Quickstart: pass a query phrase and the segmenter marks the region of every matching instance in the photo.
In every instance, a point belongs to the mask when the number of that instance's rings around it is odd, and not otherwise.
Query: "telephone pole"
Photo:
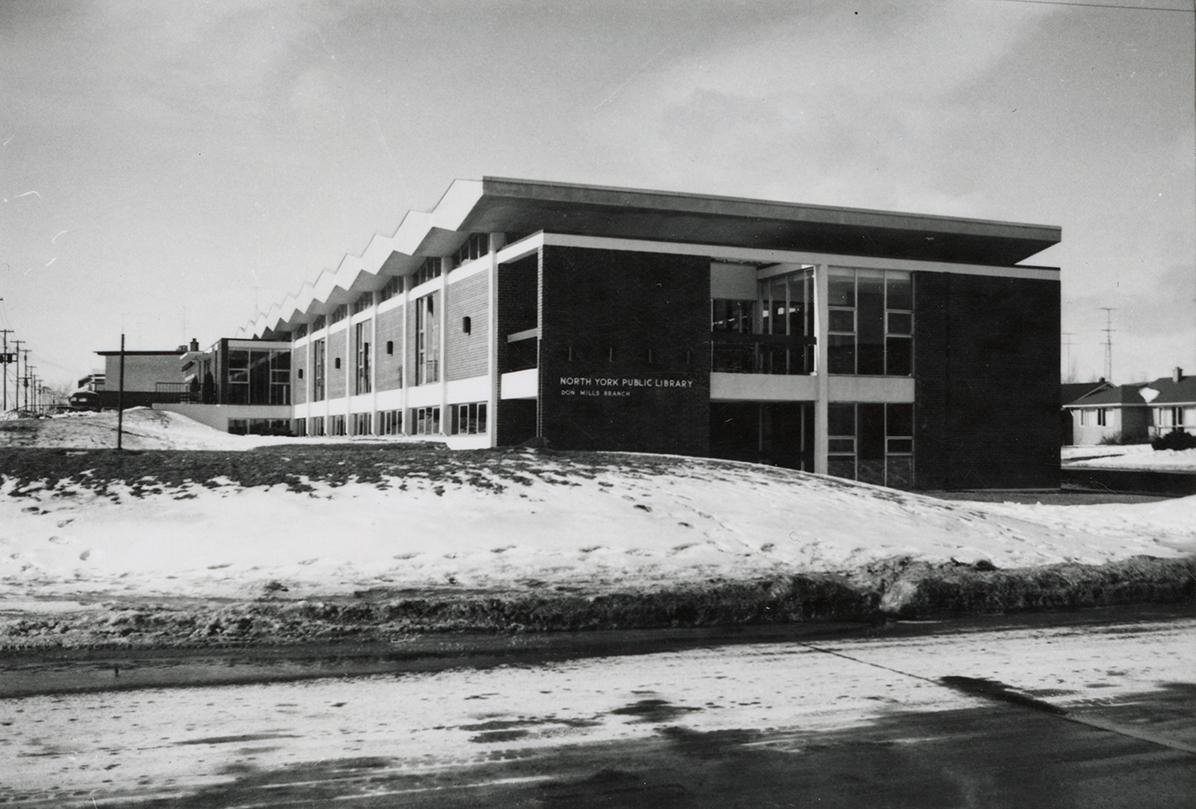
[[[1112,335],[1115,330],[1111,327],[1111,312],[1116,310],[1114,307],[1097,307],[1106,312],[1106,327],[1102,330],[1105,334],[1105,380],[1112,383]]]
[[[23,378],[23,385],[25,405],[25,409],[28,410],[28,402],[29,370],[29,353],[31,353],[31,349],[22,349],[21,352],[24,356],[25,375]],[[19,395],[18,398],[18,409],[20,408],[19,401]]]
[[[0,329],[0,336],[2,339],[3,346],[0,350],[0,378],[2,378],[2,396],[0,396],[0,413],[7,413],[7,392],[8,366],[11,360],[9,359],[7,335],[15,331],[11,329]],[[0,297],[0,301],[4,300]]]

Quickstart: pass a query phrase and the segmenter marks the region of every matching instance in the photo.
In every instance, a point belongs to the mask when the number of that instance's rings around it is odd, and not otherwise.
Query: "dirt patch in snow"
[[[819,621],[875,622],[890,619],[922,619],[1142,604],[1175,604],[1196,602],[1196,560],[1139,557],[1102,565],[1065,564],[1018,570],[993,570],[984,565],[933,565],[904,558],[871,565],[843,574],[802,575],[743,582],[710,582],[705,585],[590,595],[550,590],[540,593],[469,593],[458,591],[399,593],[376,590],[339,598],[283,600],[268,596],[251,602],[199,603],[176,600],[111,601],[66,613],[30,614],[0,623],[0,647],[8,651],[54,648],[135,648],[271,646],[320,642],[387,643],[426,633],[506,633],[767,625]]]

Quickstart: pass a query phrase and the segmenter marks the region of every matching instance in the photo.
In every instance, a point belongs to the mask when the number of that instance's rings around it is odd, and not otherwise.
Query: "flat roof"
[[[1057,226],[722,196],[484,176],[480,196],[461,224],[460,230],[506,232],[538,231],[801,251],[1010,266],[1060,242],[1062,229]]]

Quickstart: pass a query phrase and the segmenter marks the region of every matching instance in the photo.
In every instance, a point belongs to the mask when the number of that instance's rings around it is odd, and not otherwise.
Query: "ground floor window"
[[[402,425],[402,410],[391,410],[389,411],[380,411],[378,415],[379,419],[379,435],[397,435],[402,434],[403,430]]]
[[[814,406],[812,402],[712,402],[710,412],[710,454],[714,457],[763,463],[808,471],[814,470]]]
[[[292,435],[291,422],[287,419],[230,419],[228,423],[228,432],[237,435]]]
[[[895,488],[911,488],[914,483],[913,452],[913,404],[833,403],[828,406],[828,472],[832,475]]]
[[[413,435],[435,435],[440,434],[440,407],[435,407],[413,408]]]
[[[312,417],[310,420],[310,436],[323,436],[325,433],[325,422],[324,417]]]
[[[372,413],[357,413],[352,415],[353,435],[372,435]]]
[[[346,435],[346,417],[342,415],[329,416],[328,425],[328,435],[333,436],[342,436]]]
[[[453,405],[451,409],[452,415],[451,434],[481,434],[487,432],[487,404],[483,402]]]
[[[1096,410],[1097,426],[1107,426],[1107,409],[1103,408]]]
[[[298,418],[293,420],[292,432],[296,436],[307,436],[307,420],[303,418]]]

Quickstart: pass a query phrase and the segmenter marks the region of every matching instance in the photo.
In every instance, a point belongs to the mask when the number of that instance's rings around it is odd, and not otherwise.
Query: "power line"
[[[1171,12],[1191,14],[1196,13],[1196,8],[1190,9],[1166,7],[1138,6],[1118,4],[1110,4],[1083,2],[1074,2],[1070,0],[987,0],[987,2],[997,2],[1016,3],[1028,5],[1042,5],[1067,6],[1106,9],[1160,12]]]

